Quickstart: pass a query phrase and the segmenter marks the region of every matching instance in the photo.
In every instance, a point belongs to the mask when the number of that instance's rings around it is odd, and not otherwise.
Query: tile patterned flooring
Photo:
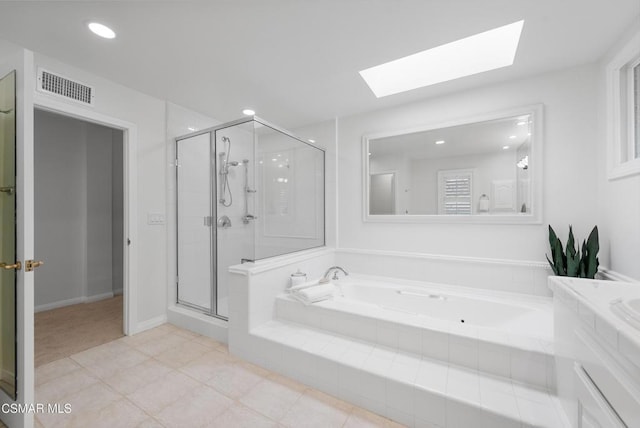
[[[116,427],[120,428],[183,427],[245,427],[249,428],[274,427],[364,428],[371,427],[402,427],[399,424],[272,372],[243,361],[229,354],[226,345],[168,324],[110,342],[37,367],[36,372],[36,403],[71,403],[72,411],[68,414],[41,413],[36,416],[36,427]]]

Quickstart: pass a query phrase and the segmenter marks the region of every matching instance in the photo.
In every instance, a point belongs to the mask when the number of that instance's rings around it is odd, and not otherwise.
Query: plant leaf
[[[549,259],[548,255],[545,254],[547,260],[553,271],[556,276],[559,275],[558,271],[556,267],[553,262]]]
[[[585,258],[585,278],[595,279],[595,275],[598,271],[599,264],[599,260],[597,257],[599,250],[599,240],[598,229],[596,225],[591,232],[586,242],[583,246],[586,250],[586,255],[583,249],[583,258]]]
[[[569,229],[569,234],[566,246],[566,253],[568,257],[568,255],[575,256],[576,252],[575,247],[575,242],[574,235],[572,230],[572,226],[570,224]]]

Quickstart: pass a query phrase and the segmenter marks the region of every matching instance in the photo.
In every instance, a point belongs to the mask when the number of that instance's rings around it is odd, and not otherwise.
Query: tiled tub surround
[[[574,372],[577,363],[583,365],[604,396],[616,410],[628,426],[640,426],[640,332],[613,312],[612,303],[619,299],[640,298],[640,283],[625,283],[606,281],[551,277],[548,284],[555,294],[554,309],[556,320],[555,326],[558,394],[568,416],[574,426],[578,426],[578,411],[576,382]],[[584,339],[577,340],[584,336],[603,357],[604,364],[597,362],[597,358],[589,358],[585,361]],[[612,383],[620,385],[627,393],[620,395],[618,387],[611,387]]]
[[[447,428],[566,427],[561,409],[554,395],[548,391],[502,377],[413,353],[358,340],[351,337],[289,322],[274,320],[252,331],[256,352],[249,358],[254,362],[325,392],[411,427]]]
[[[481,291],[467,288],[363,276],[350,275],[347,279],[336,281],[335,299],[306,306],[286,294],[279,295],[276,302],[276,318],[351,337],[358,340],[389,348],[504,377],[551,391],[555,390],[555,362],[553,356],[553,341],[552,300],[544,297],[515,295],[503,292]]]
[[[519,336],[506,331],[468,326],[462,328],[452,323],[437,321],[427,327],[422,319],[417,325],[402,318],[371,317],[371,313],[359,313],[353,304],[350,313],[320,305],[304,306],[281,296],[287,287],[289,274],[300,268],[311,278],[319,278],[328,266],[339,264],[337,255],[327,251],[288,263],[283,259],[272,266],[235,266],[230,303],[237,316],[230,324],[230,352],[245,359],[296,379],[321,390],[409,426],[424,427],[491,427],[565,427],[564,417],[553,392],[553,363],[550,363],[552,350],[547,337]],[[340,264],[349,271],[351,266]]]

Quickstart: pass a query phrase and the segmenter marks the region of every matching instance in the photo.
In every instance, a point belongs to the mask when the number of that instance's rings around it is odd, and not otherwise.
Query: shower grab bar
[[[247,224],[251,221],[257,219],[257,217],[249,213],[248,203],[248,198],[250,193],[256,193],[256,190],[249,187],[248,174],[249,166],[248,168],[249,160],[245,159],[242,161],[244,168],[244,214],[242,218],[243,224]]]

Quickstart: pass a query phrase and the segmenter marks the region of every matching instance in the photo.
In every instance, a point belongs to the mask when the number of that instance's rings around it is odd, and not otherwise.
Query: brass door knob
[[[25,263],[25,272],[30,272],[34,270],[36,268],[43,265],[44,263],[43,261],[27,260]]]
[[[20,270],[22,267],[22,263],[19,261],[14,264],[10,264],[4,263],[5,262],[0,263],[0,268],[6,270]]]

